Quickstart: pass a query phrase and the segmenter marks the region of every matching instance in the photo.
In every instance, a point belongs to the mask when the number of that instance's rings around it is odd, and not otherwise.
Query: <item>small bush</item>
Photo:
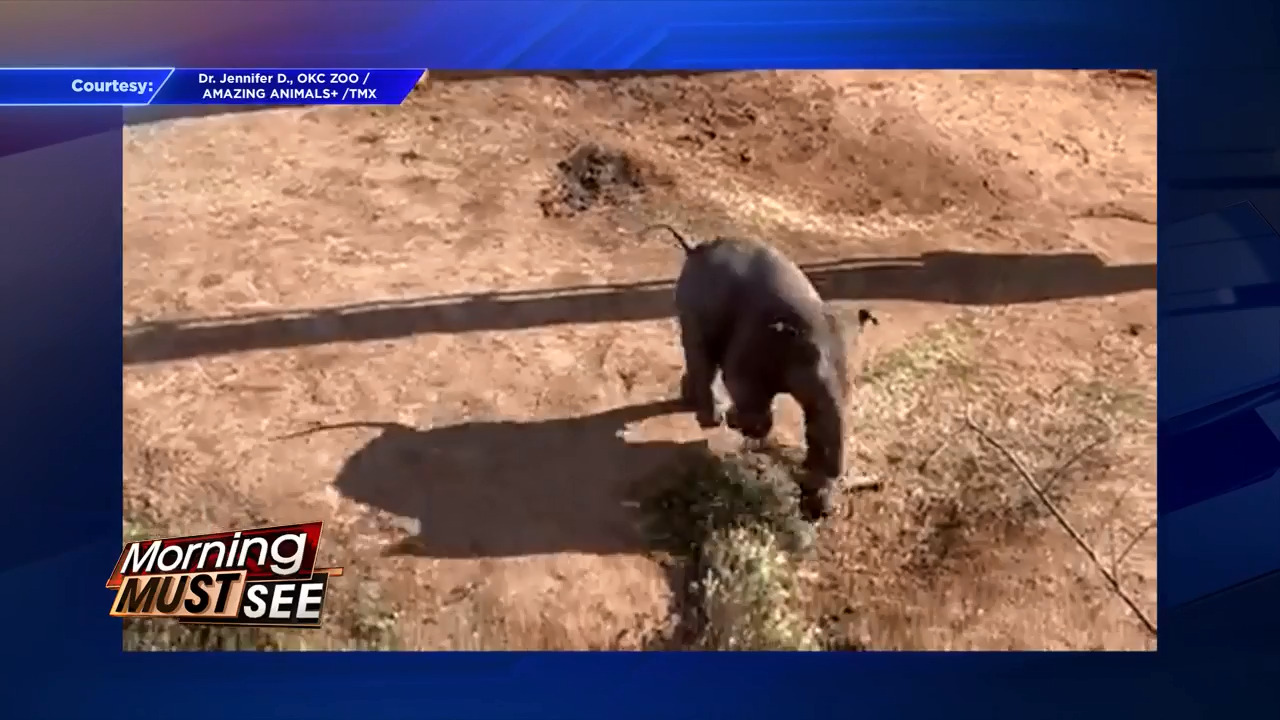
[[[703,548],[701,562],[703,573],[698,582],[704,621],[698,645],[705,649],[726,650],[820,650],[820,631],[798,609],[801,592],[797,562],[779,545],[777,535],[760,527],[740,527],[714,533]]]
[[[123,648],[127,651],[240,651],[280,651],[305,649],[296,633],[308,631],[292,631],[295,636],[289,636],[289,632],[265,628],[223,627],[204,625],[183,625],[174,620],[145,618],[125,618],[123,625]]]
[[[804,616],[800,567],[796,555],[811,545],[814,531],[800,516],[794,476],[798,469],[796,461],[775,450],[747,450],[721,456],[702,449],[680,458],[666,488],[643,503],[651,536],[659,547],[679,559],[687,593],[680,613],[683,625],[669,644],[690,649],[721,650],[819,650],[820,638],[817,627]]]

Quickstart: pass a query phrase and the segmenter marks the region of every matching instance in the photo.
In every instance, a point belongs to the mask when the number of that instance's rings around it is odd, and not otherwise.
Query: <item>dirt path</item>
[[[689,416],[666,407],[681,369],[669,298],[682,255],[658,234],[640,242],[633,232],[654,221],[675,222],[699,236],[732,232],[767,238],[808,265],[824,293],[849,311],[873,306],[883,323],[859,351],[867,364],[908,345],[936,324],[977,311],[985,351],[1030,384],[1059,382],[1053,368],[1090,366],[1105,355],[1154,399],[1155,86],[1110,75],[1042,72],[956,73],[785,72],[569,80],[515,77],[441,82],[397,108],[284,109],[140,125],[126,129],[124,467],[126,515],[187,532],[267,522],[326,521],[325,563],[350,567],[350,586],[387,614],[402,645],[421,648],[628,647],[666,620],[671,594],[667,578],[649,557],[627,498],[678,446],[705,438]],[[1052,588],[1035,596],[1086,616],[1057,633],[904,631],[882,642],[906,646],[1141,646],[1141,637],[1123,629],[1086,637],[1072,629],[1099,621],[1128,628],[1105,594],[1085,580],[1084,590]],[[858,574],[845,542],[890,542],[902,520],[885,517],[824,527],[828,575]],[[1133,516],[1154,518],[1154,429],[1130,437],[1116,481],[1137,476],[1149,496]],[[886,473],[882,422],[855,440],[870,467]],[[1018,577],[1011,560],[989,552],[958,572]],[[390,425],[327,430],[285,441],[272,436],[343,421]],[[1069,565],[1073,548],[1048,538],[1027,546]],[[963,603],[1003,603],[1000,585],[984,580]],[[1072,496],[1083,508],[1112,502],[1105,482]],[[784,438],[798,443],[799,414],[785,403],[778,423]],[[1154,538],[1148,563],[1132,571],[1154,604]],[[889,545],[862,569],[896,577]],[[871,590],[834,583],[827,595]],[[1116,349],[1116,328],[1138,328]],[[919,614],[902,627],[936,627]],[[901,583],[875,592],[924,592]],[[599,153],[570,155],[588,143]],[[1150,359],[1150,384],[1138,371]]]

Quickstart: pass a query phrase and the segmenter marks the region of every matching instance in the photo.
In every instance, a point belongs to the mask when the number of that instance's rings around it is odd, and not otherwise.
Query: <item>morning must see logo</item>
[[[329,578],[342,576],[342,568],[314,568],[323,523],[314,523],[222,532],[197,536],[127,542],[105,587],[117,591],[109,615],[117,617],[171,617],[185,624],[257,626],[320,627]]]

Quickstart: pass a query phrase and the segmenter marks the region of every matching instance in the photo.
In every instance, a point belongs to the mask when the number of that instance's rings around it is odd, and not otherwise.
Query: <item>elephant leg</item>
[[[754,440],[764,440],[772,430],[773,421],[772,406],[776,394],[771,386],[762,385],[758,374],[750,372],[751,365],[742,346],[738,345],[731,349],[726,358],[723,370],[724,383],[731,402],[727,415],[729,427]]]
[[[703,428],[717,427],[723,423],[723,411],[715,397],[713,386],[717,363],[702,334],[682,322],[681,329],[681,339],[685,362],[685,370],[681,378],[681,397],[684,403],[694,411],[699,425]]]

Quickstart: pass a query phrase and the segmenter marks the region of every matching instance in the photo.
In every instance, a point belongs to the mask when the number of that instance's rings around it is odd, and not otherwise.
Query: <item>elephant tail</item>
[[[647,227],[639,233],[642,236],[647,235],[650,231],[658,229],[664,229],[671,233],[679,244],[686,254],[692,253],[698,246],[691,243],[678,231],[670,225],[666,224],[655,224]]]

